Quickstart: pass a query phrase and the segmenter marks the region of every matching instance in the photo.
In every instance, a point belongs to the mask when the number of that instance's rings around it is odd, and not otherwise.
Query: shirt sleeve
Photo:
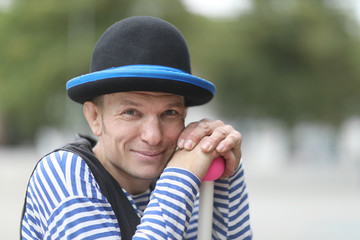
[[[215,210],[214,212],[213,235],[217,239],[252,239],[252,234],[250,226],[250,221],[249,206],[248,195],[242,162],[235,174],[228,179],[224,180],[219,180],[215,182],[214,205]]]
[[[176,168],[166,168],[158,181],[148,206],[145,211],[140,224],[133,239],[137,240],[150,239],[197,239],[197,226],[199,205],[199,198],[200,180],[194,175],[188,171]],[[225,180],[215,180],[214,197],[213,226],[212,239],[251,239],[252,237],[249,220],[249,209],[248,198],[242,165],[241,164],[233,176]]]
[[[185,170],[177,168],[166,168],[157,182],[156,187],[152,193],[150,201],[146,209],[133,239],[137,240],[144,239],[154,239],[158,240],[163,239],[185,239],[186,230],[188,226],[196,197],[200,187],[200,181],[196,176]]]
[[[24,216],[22,223],[22,233],[23,239],[58,239],[65,237],[72,239],[83,239],[90,236],[94,239],[105,238],[120,239],[120,230],[118,226],[116,217],[110,205],[102,194],[96,181],[89,168],[81,158],[74,154],[62,151],[58,151],[50,154],[42,159],[37,166],[29,182],[26,199],[26,206]]]

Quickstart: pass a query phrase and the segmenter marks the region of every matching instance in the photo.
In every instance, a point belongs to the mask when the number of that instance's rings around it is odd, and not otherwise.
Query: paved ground
[[[340,172],[336,168],[330,169],[298,168],[288,168],[277,177],[268,176],[263,178],[256,176],[251,176],[251,171],[248,171],[247,177],[251,206],[251,213],[252,223],[255,239],[272,239],[301,240],[305,239],[309,240],[322,239],[333,240],[337,239],[352,240],[360,239],[360,180],[353,171]]]
[[[293,166],[262,175],[251,166],[246,173],[251,205],[251,217],[254,239],[261,240],[283,240],[296,240],[305,239],[309,240],[322,239],[333,240],[337,239],[352,240],[360,240],[360,175],[355,168],[341,169],[334,167],[325,167]],[[32,149],[25,148],[13,149],[0,149],[0,225],[1,239],[18,239],[19,222],[27,181],[35,163],[40,156]]]

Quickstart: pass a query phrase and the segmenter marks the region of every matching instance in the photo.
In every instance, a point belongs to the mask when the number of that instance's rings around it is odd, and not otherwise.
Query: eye
[[[173,109],[169,109],[165,111],[164,111],[162,115],[163,119],[172,120],[178,119],[182,119],[184,118],[183,114],[184,116],[183,112],[180,111],[176,109],[177,110]]]
[[[123,113],[125,114],[133,116],[138,114],[138,112],[137,111],[133,109],[128,109],[130,110],[127,110]]]
[[[129,119],[127,120],[133,119],[137,119],[141,117],[142,116],[141,112],[138,111],[134,109],[126,109],[128,110],[124,110],[121,115],[124,119]]]
[[[164,113],[164,115],[169,116],[173,116],[178,114],[179,113],[175,110],[171,109],[170,110],[166,110]]]

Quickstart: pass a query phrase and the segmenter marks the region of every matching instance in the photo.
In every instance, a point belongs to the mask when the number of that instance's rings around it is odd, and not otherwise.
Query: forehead
[[[139,91],[135,91],[133,92],[120,92],[104,95],[104,101],[105,105],[110,104],[131,104],[129,103],[142,105],[143,104],[157,104],[161,103],[163,105],[172,105],[185,106],[185,101],[184,97],[179,95],[168,93],[159,92]]]

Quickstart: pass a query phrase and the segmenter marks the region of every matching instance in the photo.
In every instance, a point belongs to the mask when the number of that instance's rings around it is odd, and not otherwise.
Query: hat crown
[[[166,66],[179,69],[191,74],[190,57],[186,42],[179,30],[171,24],[159,18],[143,16],[127,18],[117,22],[111,26],[105,31],[96,44],[91,58],[90,72],[93,72],[115,67],[141,64]]]

